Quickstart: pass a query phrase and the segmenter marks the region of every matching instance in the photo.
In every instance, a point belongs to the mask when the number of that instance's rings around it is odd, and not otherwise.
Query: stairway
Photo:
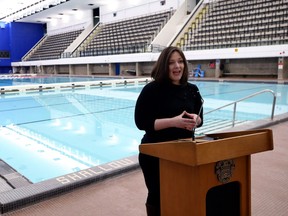
[[[198,128],[196,128],[195,132],[195,136],[201,136],[205,134],[212,133],[214,133],[222,130],[231,128],[232,126],[232,120],[227,120],[212,118],[208,118],[210,119],[205,119],[205,121],[202,127]],[[252,121],[242,120],[236,120],[235,122],[235,126],[239,126],[240,124],[244,124]]]

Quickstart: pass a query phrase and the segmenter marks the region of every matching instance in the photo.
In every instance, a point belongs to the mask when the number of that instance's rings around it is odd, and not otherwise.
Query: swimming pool
[[[123,85],[119,86],[73,89],[62,91],[47,91],[11,94],[1,95],[0,104],[0,158],[6,162],[31,181],[35,183],[117,160],[138,154],[138,146],[143,134],[134,124],[134,108],[136,100],[144,85]],[[264,89],[271,89],[277,93],[277,100],[275,112],[276,115],[288,112],[288,86],[283,84],[263,83],[211,82],[191,81],[198,86],[205,101],[204,112],[211,110],[246,96]],[[241,103],[238,107],[237,118],[244,121],[250,121],[270,117],[272,99],[271,95],[264,93]],[[205,124],[210,121],[227,119],[231,117],[232,110],[228,108],[205,117]],[[209,125],[210,129],[214,123]]]

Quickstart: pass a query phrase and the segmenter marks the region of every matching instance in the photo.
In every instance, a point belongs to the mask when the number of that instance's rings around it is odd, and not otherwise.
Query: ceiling
[[[80,11],[84,10],[93,9],[112,2],[108,0],[66,0],[68,1],[62,0],[58,0],[61,4],[55,5],[54,6],[41,11],[25,17],[18,20],[16,21],[27,22],[43,22],[43,23],[47,22],[49,18],[53,18],[59,16],[67,14],[70,14],[76,11]],[[22,9],[26,7],[29,7],[30,5],[40,1],[40,0],[0,0],[0,19],[7,15],[9,13],[13,13]],[[51,0],[46,1],[51,2]],[[54,0],[56,2],[58,1]]]

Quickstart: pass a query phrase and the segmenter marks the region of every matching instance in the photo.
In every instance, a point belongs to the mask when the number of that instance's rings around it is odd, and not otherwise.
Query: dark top
[[[198,114],[202,104],[202,99],[197,86],[188,82],[187,85],[164,84],[153,81],[144,86],[140,94],[136,103],[135,112],[135,121],[136,125],[140,130],[144,130],[146,133],[142,139],[141,143],[145,143],[158,142],[168,141],[186,138],[190,138],[194,136],[193,132],[184,129],[176,128],[169,128],[161,130],[155,131],[154,128],[154,123],[156,119],[167,118],[174,117],[181,114],[185,110],[190,113]],[[203,108],[200,115],[202,122],[198,127],[200,127],[203,123]]]

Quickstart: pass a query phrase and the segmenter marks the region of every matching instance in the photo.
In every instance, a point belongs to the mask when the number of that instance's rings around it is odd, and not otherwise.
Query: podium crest
[[[226,183],[229,182],[232,176],[232,174],[235,168],[235,162],[232,160],[224,160],[222,161],[218,161],[215,166],[215,174],[217,175],[218,181],[222,183]]]

